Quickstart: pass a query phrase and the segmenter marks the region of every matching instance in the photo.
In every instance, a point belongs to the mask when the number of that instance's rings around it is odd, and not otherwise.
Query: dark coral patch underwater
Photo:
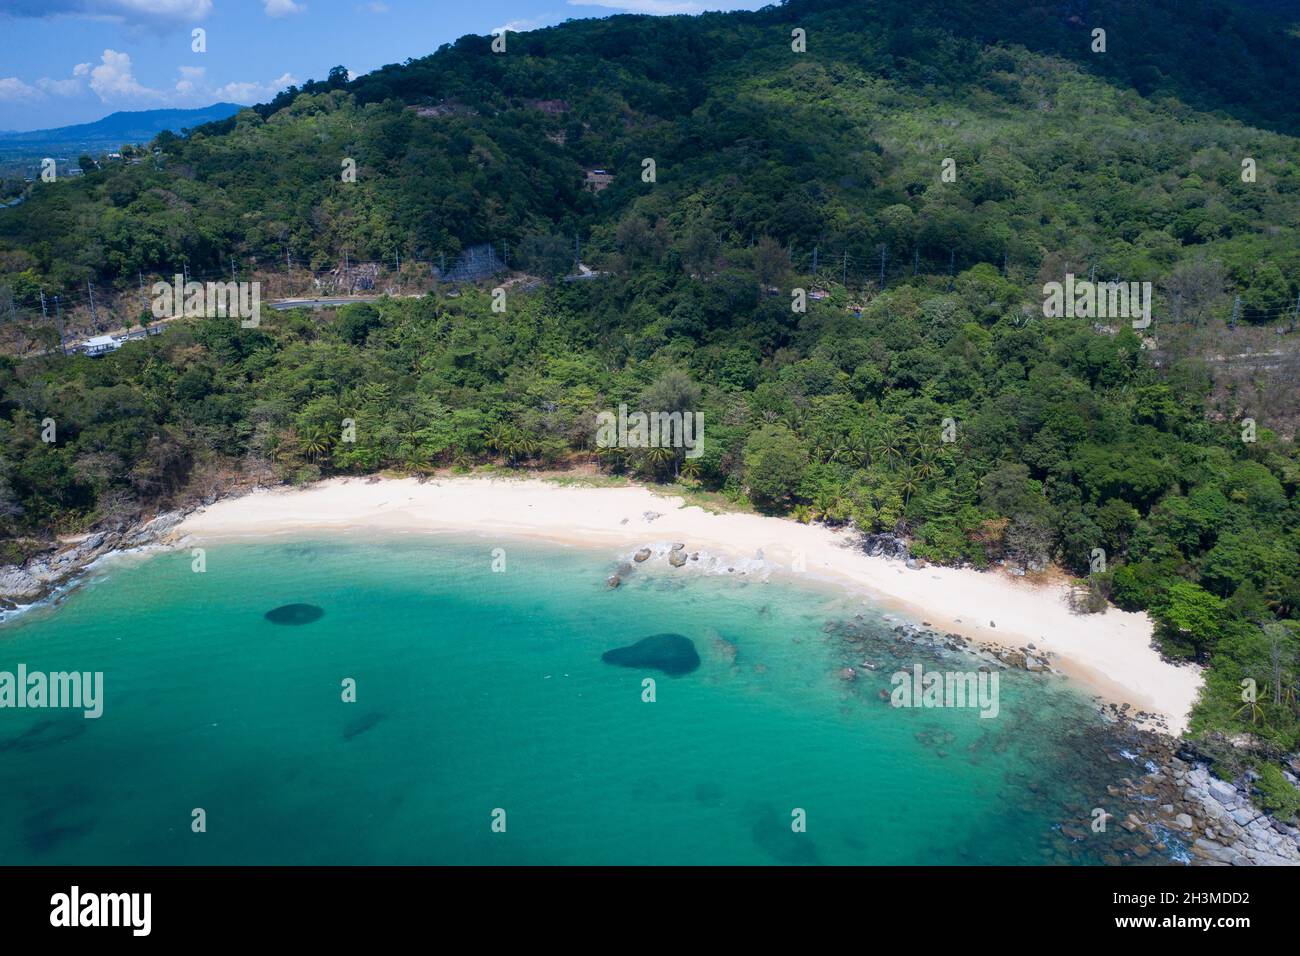
[[[321,618],[324,613],[323,609],[317,606],[303,603],[295,603],[278,607],[265,613],[264,617],[269,621],[276,624],[299,625],[311,623]]]

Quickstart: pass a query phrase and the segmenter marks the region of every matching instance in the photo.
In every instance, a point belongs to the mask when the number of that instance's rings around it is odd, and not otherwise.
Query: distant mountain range
[[[49,129],[20,132],[0,132],[0,146],[19,147],[31,144],[104,145],[118,146],[124,143],[147,142],[166,129],[175,132],[228,118],[244,108],[237,104],[224,102],[197,109],[162,109],[139,111],[118,111],[94,122]]]

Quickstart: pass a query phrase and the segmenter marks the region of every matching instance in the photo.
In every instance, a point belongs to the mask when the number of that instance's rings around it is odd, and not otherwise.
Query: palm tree
[[[299,442],[300,446],[310,460],[315,461],[329,448],[329,434],[325,428],[315,424],[304,429],[299,434]]]
[[[867,445],[861,434],[855,432],[844,438],[837,448],[836,462],[844,464],[867,464],[868,454]]]
[[[597,458],[600,459],[605,466],[612,469],[621,466],[626,455],[626,450],[614,445],[609,446],[598,446],[595,451]]]
[[[914,468],[921,479],[929,478],[936,468],[938,461],[938,454],[933,445],[923,442],[916,447],[915,451]]]
[[[676,460],[676,450],[665,446],[656,446],[645,449],[642,453],[642,460],[647,463],[652,474],[657,474],[668,462]]]
[[[844,503],[841,493],[837,490],[820,490],[813,498],[811,513],[815,519],[834,524],[843,521]]]
[[[870,448],[872,456],[877,460],[882,461],[887,465],[895,462],[901,458],[901,442],[891,429],[886,429],[873,437]]]
[[[486,437],[488,447],[499,454],[507,454],[512,437],[510,428],[504,424],[498,423],[492,426]]]
[[[699,481],[700,467],[697,459],[691,458],[687,458],[682,463],[678,473],[678,477],[692,483]]]
[[[529,459],[536,455],[540,447],[539,441],[531,433],[520,431],[514,431],[507,445],[512,461],[519,457]]]
[[[899,486],[904,496],[904,508],[906,509],[911,497],[921,486],[921,480],[913,468],[910,465],[903,468],[899,477]]]
[[[1268,727],[1263,710],[1255,699],[1251,699],[1244,703],[1242,707],[1235,711],[1234,716],[1239,718],[1245,714],[1249,714],[1250,722],[1253,727],[1261,724],[1266,728]]]
[[[403,454],[404,462],[409,469],[419,474],[426,474],[432,470],[432,458],[425,445],[413,441],[403,446]]]

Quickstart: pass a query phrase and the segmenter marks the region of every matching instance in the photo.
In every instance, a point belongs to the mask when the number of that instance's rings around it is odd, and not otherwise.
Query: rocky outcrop
[[[910,550],[905,540],[897,535],[889,534],[866,534],[861,537],[860,544],[862,550],[869,555],[901,560],[907,560],[910,556]]]
[[[1263,812],[1253,805],[1245,788],[1213,776],[1206,764],[1186,761],[1187,745],[1165,735],[1147,734],[1152,762],[1147,764],[1148,772],[1136,780],[1124,778],[1126,794],[1140,802],[1142,808],[1128,815],[1120,825],[1134,833],[1144,835],[1158,846],[1175,840],[1187,849],[1186,862],[1203,865],[1300,865],[1300,830]]]
[[[1171,775],[1182,787],[1191,812],[1182,816],[1192,818],[1192,826],[1186,829],[1194,835],[1191,851],[1205,862],[1234,865],[1300,865],[1300,830],[1274,818],[1256,808],[1243,788],[1212,776],[1205,766],[1190,767],[1175,757]]]
[[[51,554],[30,559],[21,565],[12,565],[0,568],[0,606],[11,607],[16,604],[28,604],[41,600],[73,579],[93,561],[111,552],[154,544],[167,540],[189,511],[173,511],[160,514],[144,524],[99,530],[86,535]]]

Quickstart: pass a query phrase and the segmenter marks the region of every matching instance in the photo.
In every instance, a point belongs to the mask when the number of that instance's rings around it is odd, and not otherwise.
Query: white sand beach
[[[408,532],[465,532],[529,537],[609,550],[611,559],[645,545],[684,542],[687,552],[704,551],[749,566],[760,555],[766,566],[789,572],[801,557],[805,574],[838,583],[932,626],[981,641],[1019,647],[1032,643],[1040,656],[1051,651],[1050,664],[1104,698],[1162,716],[1170,733],[1182,733],[1202,681],[1198,667],[1166,664],[1151,645],[1152,625],[1147,615],[1111,609],[1099,615],[1077,615],[1068,608],[1065,585],[1040,585],[1001,573],[931,566],[913,570],[898,561],[866,555],[852,546],[851,534],[783,519],[746,514],[714,514],[641,487],[581,487],[525,478],[450,477],[421,482],[414,479],[332,479],[304,489],[265,490],[221,501],[188,517],[175,531],[195,542],[316,530],[369,529]]]

